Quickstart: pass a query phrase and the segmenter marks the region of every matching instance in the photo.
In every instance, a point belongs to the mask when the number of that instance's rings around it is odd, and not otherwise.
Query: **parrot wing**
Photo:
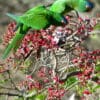
[[[24,15],[20,16],[20,22],[28,26],[28,27],[32,27],[30,28],[38,30],[44,28],[48,26],[50,21],[49,22],[50,15],[51,17],[49,10],[47,10],[44,6],[40,6],[35,8],[34,9],[33,11],[35,12],[31,12],[27,13],[27,11]]]

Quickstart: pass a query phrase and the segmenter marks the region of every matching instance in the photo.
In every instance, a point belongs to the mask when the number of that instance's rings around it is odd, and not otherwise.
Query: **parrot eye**
[[[86,6],[86,10],[87,12],[92,10],[94,8],[94,4],[91,2],[87,2]]]

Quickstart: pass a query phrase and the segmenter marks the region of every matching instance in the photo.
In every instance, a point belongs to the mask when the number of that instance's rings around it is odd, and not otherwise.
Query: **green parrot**
[[[50,26],[50,25],[54,25],[58,26],[64,24],[62,23],[67,23],[67,21],[61,14],[51,11],[53,10],[49,10],[44,6],[41,5],[37,6],[29,10],[21,16],[18,16],[11,14],[8,13],[7,15],[13,19],[18,23],[17,26],[17,28],[16,33],[11,42],[11,43],[8,44],[7,48],[6,48],[2,57],[4,59],[6,58],[12,49],[15,51],[16,51],[25,35],[26,35],[27,31],[31,28],[31,29],[36,30],[44,29]]]
[[[92,10],[93,6],[94,7],[93,3],[87,0],[56,0],[50,7],[49,9],[53,11],[58,13],[63,14],[67,13],[73,10],[82,12],[86,12]]]

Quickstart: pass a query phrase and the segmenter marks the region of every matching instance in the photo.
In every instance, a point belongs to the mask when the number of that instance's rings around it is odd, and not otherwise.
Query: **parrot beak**
[[[62,23],[67,24],[68,24],[68,22],[66,18],[64,16],[62,19]]]
[[[91,2],[87,2],[86,7],[86,11],[89,12],[94,8],[94,4]]]

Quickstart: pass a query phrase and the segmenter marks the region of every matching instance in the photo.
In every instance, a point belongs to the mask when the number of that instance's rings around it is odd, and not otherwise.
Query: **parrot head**
[[[94,3],[90,2],[92,1],[86,0],[80,0],[79,4],[77,8],[79,11],[83,12],[87,12],[91,11],[94,7]]]
[[[87,12],[92,10],[94,8],[94,4],[91,2],[87,1],[86,6],[86,10]]]

